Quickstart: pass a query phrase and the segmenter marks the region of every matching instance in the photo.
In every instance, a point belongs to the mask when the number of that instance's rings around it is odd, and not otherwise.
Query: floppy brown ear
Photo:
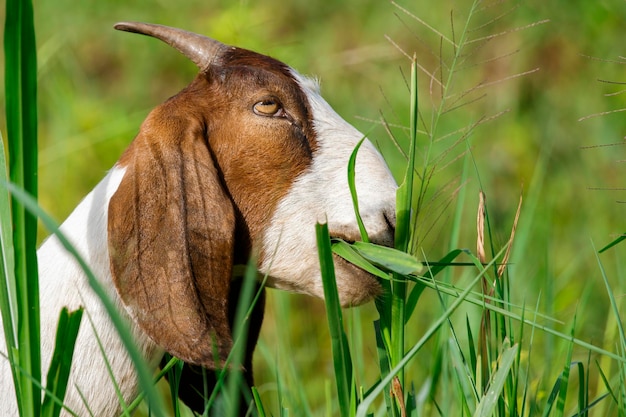
[[[215,369],[225,360],[232,346],[232,338],[228,318],[228,298],[233,256],[235,218],[233,204],[221,184],[218,171],[210,153],[202,124],[184,112],[184,106],[170,100],[152,112],[142,126],[140,133],[117,164],[126,170],[118,189],[110,200],[108,211],[108,239],[112,277],[124,305],[141,329],[169,353],[187,362]]]

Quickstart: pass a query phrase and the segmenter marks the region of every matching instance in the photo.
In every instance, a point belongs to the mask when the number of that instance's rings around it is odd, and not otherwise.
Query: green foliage
[[[500,400],[503,395],[503,390],[507,382],[508,376],[515,361],[518,351],[518,345],[510,346],[509,340],[505,340],[502,347],[502,351],[499,356],[496,370],[491,376],[489,383],[474,412],[474,417],[488,417],[493,415]]]
[[[5,257],[3,286],[9,290],[2,298],[3,321],[5,329],[12,327],[6,334],[8,354],[13,365],[13,380],[18,392],[18,406],[22,415],[39,415],[41,405],[41,393],[36,381],[41,380],[41,367],[39,337],[39,307],[36,249],[36,239],[37,227],[36,218],[15,199],[11,199],[10,213],[6,206],[3,215],[11,219],[12,227],[6,229],[12,233],[12,242],[2,241]],[[4,45],[5,59],[5,91],[7,132],[9,155],[9,179],[32,195],[37,196],[37,91],[36,70],[37,66],[32,2],[15,0],[6,2]],[[5,164],[0,169],[4,170]]]
[[[341,416],[353,416],[356,402],[356,394],[353,376],[352,361],[348,343],[344,329],[342,312],[336,284],[330,239],[327,225],[318,225],[316,229],[317,242],[322,276],[324,287],[324,294],[333,355],[333,362],[335,370],[335,379],[337,386],[339,407]]]
[[[395,252],[367,244],[331,243],[332,251],[378,276],[386,293],[372,304],[349,312],[303,297],[270,292],[264,329],[257,353],[255,401],[260,415],[395,415],[444,416],[469,415],[526,416],[547,415],[626,416],[626,346],[622,320],[626,287],[620,231],[623,226],[620,165],[621,140],[626,129],[623,113],[623,53],[617,48],[626,12],[620,2],[558,1],[537,3],[463,1],[428,4],[349,0],[345,2],[241,2],[115,3],[45,0],[37,4],[38,73],[29,2],[7,1],[5,32],[6,101],[10,180],[36,197],[36,182],[41,183],[41,204],[62,219],[126,148],[148,110],[189,83],[195,70],[174,52],[113,32],[114,21],[132,19],[163,23],[210,35],[226,42],[265,52],[323,79],[323,93],[336,110],[378,144],[401,186]],[[22,369],[14,374],[24,415],[35,415],[41,404],[36,306],[35,278],[33,216],[4,192],[0,194],[0,213],[3,274],[0,301],[10,360]],[[488,195],[484,260],[473,250],[478,191]],[[505,262],[516,197],[523,184],[524,203],[511,252]],[[162,411],[138,400],[127,407],[141,416]],[[63,389],[46,392],[44,403],[56,406]],[[42,176],[37,177],[36,129],[41,132],[39,153]],[[600,259],[589,240],[607,242]],[[47,375],[63,385],[62,366]],[[143,373],[144,390],[152,391],[153,377]],[[32,323],[16,332],[19,313]],[[39,75],[39,125],[34,87]],[[330,330],[319,317],[327,310]],[[177,403],[175,415],[190,415]],[[8,180],[3,168],[0,181]]]
[[[358,400],[357,415],[371,414],[375,396],[384,391],[386,415],[421,415],[432,401],[437,414],[454,415],[462,408],[463,413],[475,415],[523,416],[535,410],[529,401],[530,377],[522,368],[522,346],[526,346],[529,353],[534,342],[524,337],[524,325],[544,331],[558,336],[566,345],[565,363],[550,396],[537,408],[546,416],[552,411],[558,416],[566,414],[570,385],[570,367],[578,369],[577,408],[579,415],[587,415],[601,403],[604,394],[590,402],[589,369],[581,361],[573,362],[574,347],[578,345],[615,359],[621,369],[626,358],[580,340],[572,334],[567,335],[545,326],[535,319],[540,311],[533,311],[534,320],[525,319],[525,309],[521,316],[513,313],[514,306],[511,302],[511,283],[505,267],[509,260],[518,222],[518,212],[509,241],[502,250],[496,248],[487,209],[481,205],[486,226],[479,222],[478,257],[472,258],[480,274],[464,289],[449,284],[448,280],[436,281],[432,275],[430,282],[412,277],[406,272],[400,274],[383,261],[362,255],[355,246],[348,248],[345,243],[335,244],[334,251],[379,277],[386,293],[375,302],[380,318],[374,323],[381,379],[370,388],[363,388],[367,394]],[[467,47],[475,41],[470,37],[472,21],[483,9],[479,1],[470,6],[466,22],[456,41],[444,38],[455,45],[449,65],[441,55],[442,76],[438,78],[421,68],[432,81],[440,82],[442,93],[440,100],[434,107],[430,125],[422,114],[423,131],[417,132],[417,118],[416,66],[414,61],[411,80],[409,156],[404,180],[398,191],[396,249],[412,252],[423,242],[424,236],[420,234],[420,221],[427,212],[427,200],[434,176],[445,159],[460,143],[467,142],[473,132],[485,119],[457,131],[457,139],[447,141],[448,147],[437,147],[449,136],[438,134],[439,124],[448,112],[457,108],[448,104],[451,89],[458,84],[456,66],[467,65]],[[451,345],[437,345],[435,363],[432,368],[428,385],[428,398],[420,404],[412,384],[404,381],[405,368],[423,347],[423,343],[435,334],[440,335],[450,333]],[[429,287],[436,291],[444,313],[413,348],[404,351],[405,330],[424,290]],[[483,308],[478,339],[472,335],[472,327],[468,318],[466,325],[469,344],[460,339],[451,314],[463,302],[473,303]],[[454,259],[463,252],[457,250],[452,252],[430,272],[451,274]],[[426,139],[423,166],[416,170],[414,151],[419,136]],[[485,226],[494,259],[490,262],[493,277],[481,276],[491,269],[484,267]],[[410,296],[409,313],[405,315],[407,301],[405,287],[407,280],[417,282]],[[460,398],[452,401],[454,394],[444,387],[459,386]],[[414,197],[412,181],[415,172],[421,172]],[[443,361],[451,355],[457,371],[449,374],[450,364]],[[483,281],[481,293],[473,293],[472,286],[479,281]],[[449,308],[445,300],[447,295],[457,298]],[[465,159],[476,165],[475,154],[469,153]],[[348,172],[349,183],[354,187],[353,173]],[[447,332],[440,327],[447,321],[449,328]],[[514,332],[519,327],[519,338],[515,341]],[[469,358],[463,353],[465,345],[469,350]],[[619,307],[613,304],[614,310],[619,318]],[[495,259],[501,259],[502,265],[495,265]],[[471,89],[460,95],[470,95]],[[436,398],[442,398],[438,406]]]
[[[42,407],[42,416],[47,417],[59,416],[61,411],[69,377],[75,344],[82,317],[83,309],[71,312],[65,308],[61,311],[58,325],[54,351],[47,377],[46,386],[46,392]]]

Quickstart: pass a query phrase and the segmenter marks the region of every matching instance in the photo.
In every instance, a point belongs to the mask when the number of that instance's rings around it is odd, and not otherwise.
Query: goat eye
[[[279,116],[282,111],[282,108],[278,101],[270,99],[266,99],[255,104],[253,108],[255,113],[262,116]]]

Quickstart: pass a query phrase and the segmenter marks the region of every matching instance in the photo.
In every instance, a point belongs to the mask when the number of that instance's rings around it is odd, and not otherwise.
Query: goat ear
[[[156,108],[144,123],[140,132],[118,164],[126,170],[120,185],[110,201],[108,211],[108,239],[112,277],[120,297],[127,310],[142,330],[169,353],[191,363],[214,369],[221,366],[233,344],[228,318],[228,299],[233,260],[235,218],[233,204],[222,186],[201,125],[189,116],[178,114],[170,101],[168,109]]]

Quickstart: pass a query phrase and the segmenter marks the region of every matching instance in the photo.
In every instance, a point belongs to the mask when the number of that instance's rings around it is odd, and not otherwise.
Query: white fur
[[[314,228],[316,222],[327,223],[331,235],[360,241],[357,224],[347,179],[347,169],[350,156],[358,143],[365,136],[340,117],[320,95],[317,83],[294,72],[295,77],[306,94],[313,114],[314,128],[317,134],[318,150],[314,153],[312,165],[295,181],[287,195],[279,204],[264,238],[264,250],[268,255],[260,266],[260,272],[270,274],[269,286],[308,294],[324,298]],[[369,236],[376,240],[393,243],[385,216],[395,225],[395,194],[397,186],[383,158],[367,138],[358,151],[355,169],[356,186],[360,212]],[[338,284],[341,298],[342,294],[340,271],[338,271]],[[342,304],[349,305],[351,300],[342,298]]]
[[[83,272],[69,253],[65,251],[58,239],[53,236],[45,241],[38,251],[40,284],[42,368],[44,379],[50,363],[58,317],[63,306],[73,310],[82,305],[85,309],[78,338],[65,402],[68,407],[80,416],[89,415],[79,394],[79,389],[86,398],[90,411],[95,416],[113,416],[119,414],[119,404],[101,352],[93,333],[97,333],[107,350],[107,357],[127,405],[137,394],[137,384],[132,364],[100,301],[90,288]],[[108,202],[118,187],[124,174],[124,169],[113,168],[108,174],[78,206],[63,224],[61,230],[79,251],[119,307],[120,313],[124,311],[111,281],[106,235]],[[15,395],[8,360],[0,358],[0,416],[13,417],[18,415],[14,399]],[[163,352],[131,323],[131,329],[145,358],[155,367]],[[0,337],[0,352],[6,352],[5,339]]]

